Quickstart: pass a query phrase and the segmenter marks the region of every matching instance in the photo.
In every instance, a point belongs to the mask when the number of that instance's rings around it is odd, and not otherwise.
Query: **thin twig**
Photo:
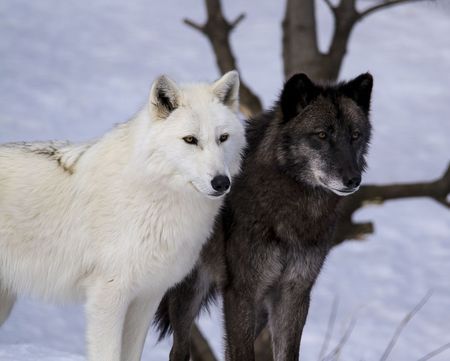
[[[205,28],[204,25],[201,25],[187,18],[183,20],[184,23],[189,26],[203,33],[205,32]]]
[[[245,13],[241,13],[235,20],[230,23],[231,30],[233,30],[241,21],[245,19],[246,15]]]
[[[424,356],[418,360],[416,361],[426,361],[448,349],[450,349],[450,343],[448,343],[431,352]]]
[[[322,360],[326,352],[333,333],[334,325],[336,320],[338,308],[338,298],[339,297],[335,296],[333,302],[329,318],[326,332],[318,360]]]
[[[347,342],[356,324],[357,320],[357,313],[355,312],[351,319],[351,320],[347,328],[344,333],[344,334],[334,349],[325,357],[320,361],[337,361],[339,357],[340,352]]]
[[[395,332],[383,354],[380,359],[380,361],[386,361],[388,357],[395,345],[398,340],[401,333],[406,326],[409,322],[420,310],[427,302],[430,298],[432,294],[432,291],[429,291],[420,301],[403,319],[398,326]]]

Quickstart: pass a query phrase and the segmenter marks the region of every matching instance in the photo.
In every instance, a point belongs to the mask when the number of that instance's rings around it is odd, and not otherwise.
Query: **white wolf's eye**
[[[226,141],[229,137],[229,134],[227,133],[223,133],[225,134],[220,135],[219,140],[220,143],[222,143]]]
[[[198,143],[198,139],[193,136],[187,136],[182,139],[188,144],[195,145],[199,144]]]

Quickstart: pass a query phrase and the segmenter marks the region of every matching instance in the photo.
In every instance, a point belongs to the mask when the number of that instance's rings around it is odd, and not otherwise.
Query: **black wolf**
[[[371,126],[368,118],[373,80],[367,72],[350,81],[333,85],[314,84],[305,74],[296,74],[286,82],[279,100],[273,109],[248,122],[247,131],[248,144],[241,173],[235,181],[215,228],[214,234],[202,251],[201,257],[195,269],[183,282],[166,294],[158,310],[156,321],[162,337],[173,329],[174,344],[169,357],[173,361],[189,361],[189,337],[192,324],[203,305],[217,292],[223,295],[226,336],[226,361],[254,361],[254,340],[268,322],[271,333],[275,361],[298,361],[301,336],[309,306],[311,290],[330,248],[337,217],[337,209],[341,196],[351,194],[359,188],[371,133]]]

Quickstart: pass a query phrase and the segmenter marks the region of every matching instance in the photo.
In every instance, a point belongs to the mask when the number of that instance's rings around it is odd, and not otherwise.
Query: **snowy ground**
[[[205,11],[199,1],[194,4],[181,0],[162,2],[143,0],[84,0],[65,2],[54,0],[2,0],[0,7],[0,142],[54,138],[80,140],[98,136],[113,124],[127,119],[145,101],[152,78],[166,72],[178,80],[214,79],[217,74],[208,44],[200,35],[180,24],[183,16],[203,21]],[[356,218],[375,221],[376,233],[365,242],[348,242],[332,252],[314,290],[311,309],[303,341],[304,360],[317,360],[333,298],[338,295],[340,307],[334,344],[353,313],[357,312],[358,320],[351,339],[342,351],[341,360],[378,360],[398,323],[428,290],[434,290],[433,296],[404,332],[390,359],[402,361],[415,360],[450,340],[450,213],[432,200],[415,199],[390,203],[362,210]],[[381,183],[432,179],[441,175],[450,159],[450,99],[448,89],[450,82],[450,10],[449,6],[429,5],[407,5],[374,15],[356,27],[341,77],[347,78],[369,69],[375,76],[373,119],[375,131],[369,162],[370,168],[364,181]],[[84,359],[84,320],[81,306],[52,306],[21,299],[10,318],[0,331],[0,361],[76,361]],[[266,107],[275,99],[282,82],[280,38],[282,7],[277,1],[225,1],[225,11],[231,18],[245,10],[248,16],[233,35],[233,42],[245,80],[261,95]],[[222,345],[220,313],[215,309],[210,317],[202,317],[201,324],[217,353],[221,355]],[[166,360],[171,340],[155,345],[155,338],[149,336],[143,360]],[[322,5],[319,12],[323,45],[332,28],[331,18]],[[450,351],[433,359],[437,361],[450,360]]]

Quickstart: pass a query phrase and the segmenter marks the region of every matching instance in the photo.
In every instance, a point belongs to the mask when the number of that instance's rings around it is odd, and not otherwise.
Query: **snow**
[[[179,81],[212,80],[218,75],[208,43],[201,35],[182,24],[184,16],[201,22],[205,16],[203,4],[177,0],[166,2],[99,0],[63,2],[55,0],[3,0],[0,5],[0,142],[18,140],[59,139],[81,140],[99,136],[113,124],[128,119],[146,99],[152,78],[166,72]],[[431,299],[406,328],[391,355],[390,360],[412,361],[450,341],[450,214],[442,206],[428,199],[412,199],[363,208],[356,216],[357,220],[372,220],[377,231],[365,241],[346,242],[332,251],[313,291],[311,309],[304,333],[302,351],[304,360],[317,360],[333,300],[338,297],[339,307],[332,347],[337,343],[351,316],[356,315],[357,321],[354,331],[341,353],[341,360],[379,360],[399,322],[429,290],[434,290]],[[446,34],[450,34],[450,7],[443,2],[404,5],[373,15],[356,26],[343,67],[342,78],[348,78],[368,70],[375,76],[373,111],[374,137],[365,182],[382,183],[429,180],[439,177],[450,160],[450,100],[448,90],[450,82],[450,44]],[[84,359],[84,320],[82,307],[75,305],[47,305],[35,300],[22,299],[16,306],[11,317],[0,330],[0,361],[55,360],[77,361]],[[276,97],[282,83],[280,22],[284,7],[275,1],[224,1],[226,15],[233,18],[244,10],[248,16],[233,34],[232,40],[244,78],[261,96],[267,107]],[[202,316],[200,324],[218,355],[222,355],[221,311],[216,307],[210,316]],[[167,360],[171,343],[170,338],[156,345],[153,331],[147,341],[143,360]],[[325,7],[320,4],[318,11],[321,45],[325,47],[332,28],[331,18]],[[433,359],[437,361],[450,360],[450,350]]]

